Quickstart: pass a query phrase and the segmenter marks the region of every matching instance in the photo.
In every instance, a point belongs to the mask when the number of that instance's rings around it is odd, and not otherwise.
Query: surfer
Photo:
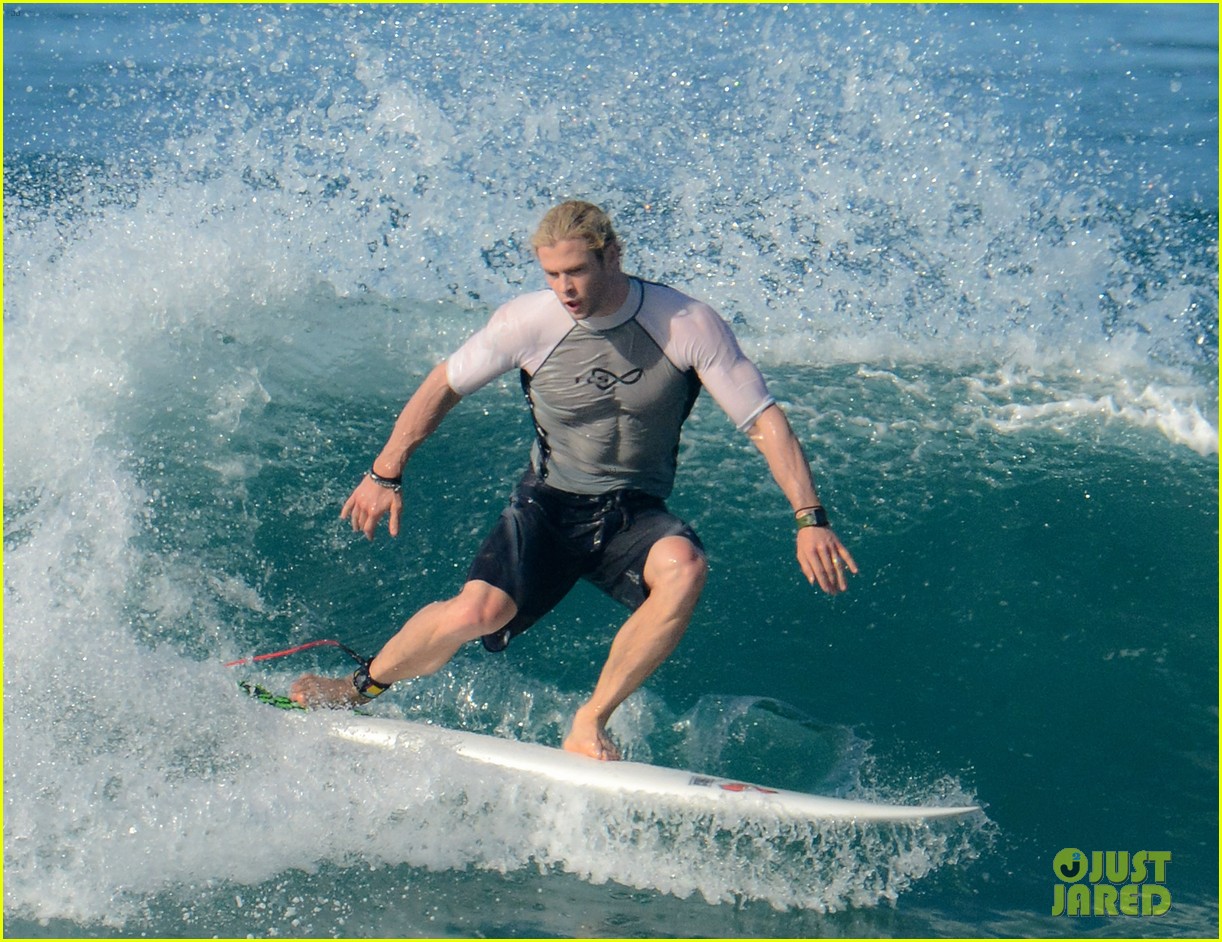
[[[505,304],[449,358],[435,367],[403,408],[381,453],[343,506],[341,516],[370,539],[383,516],[393,537],[400,533],[403,470],[412,454],[460,400],[511,369],[518,369],[536,430],[528,469],[479,550],[458,595],[423,607],[352,678],[301,677],[289,694],[300,705],[344,708],[367,702],[397,681],[434,673],[466,643],[481,638],[486,649],[497,652],[551,610],[584,577],[632,611],[616,634],[592,695],[575,713],[563,748],[601,759],[621,758],[605,727],[612,713],[673,651],[687,627],[706,579],[706,558],[699,536],[664,505],[673,485],[681,427],[703,387],[758,448],[795,514],[797,560],[806,579],[832,595],[847,589],[846,572],[857,573],[855,561],[829,526],[803,450],[757,368],[742,352],[729,326],[712,308],[669,287],[632,277],[622,270],[620,242],[607,215],[594,204],[569,200],[545,214],[531,241],[549,289],[525,294]]]

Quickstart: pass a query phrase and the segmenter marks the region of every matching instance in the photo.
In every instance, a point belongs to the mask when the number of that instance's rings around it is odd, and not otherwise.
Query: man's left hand
[[[812,585],[817,583],[822,590],[833,596],[848,589],[846,572],[857,574],[858,568],[853,558],[833,531],[827,527],[803,527],[797,533],[797,558],[805,576]]]

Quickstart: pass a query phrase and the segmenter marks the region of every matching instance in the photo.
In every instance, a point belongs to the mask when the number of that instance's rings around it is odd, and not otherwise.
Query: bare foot
[[[565,750],[601,760],[621,760],[620,751],[608,735],[601,721],[584,717],[579,710],[574,718],[568,735],[562,745]]]
[[[333,709],[342,709],[351,708],[365,702],[357,693],[350,678],[328,678],[315,675],[304,675],[291,686],[289,698],[300,705],[308,708],[317,707]]]

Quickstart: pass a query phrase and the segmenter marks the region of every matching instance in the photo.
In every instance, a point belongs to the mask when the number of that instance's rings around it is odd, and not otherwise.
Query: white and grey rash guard
[[[447,382],[464,397],[511,369],[519,368],[538,432],[531,456],[533,469],[551,486],[576,494],[600,494],[622,488],[636,488],[665,499],[673,487],[681,427],[703,385],[735,424],[745,431],[773,401],[761,374],[741,350],[729,326],[711,307],[666,286],[631,278],[627,302],[612,315],[576,321],[550,291],[531,292],[507,303],[447,361]]]

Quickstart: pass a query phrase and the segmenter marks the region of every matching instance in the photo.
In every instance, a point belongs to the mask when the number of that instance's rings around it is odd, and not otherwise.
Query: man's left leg
[[[707,577],[707,565],[703,552],[684,536],[668,536],[655,543],[647,556],[642,576],[649,595],[617,632],[592,697],[576,711],[564,749],[601,759],[620,759],[620,753],[605,731],[606,724],[613,712],[674,650],[688,625]]]

